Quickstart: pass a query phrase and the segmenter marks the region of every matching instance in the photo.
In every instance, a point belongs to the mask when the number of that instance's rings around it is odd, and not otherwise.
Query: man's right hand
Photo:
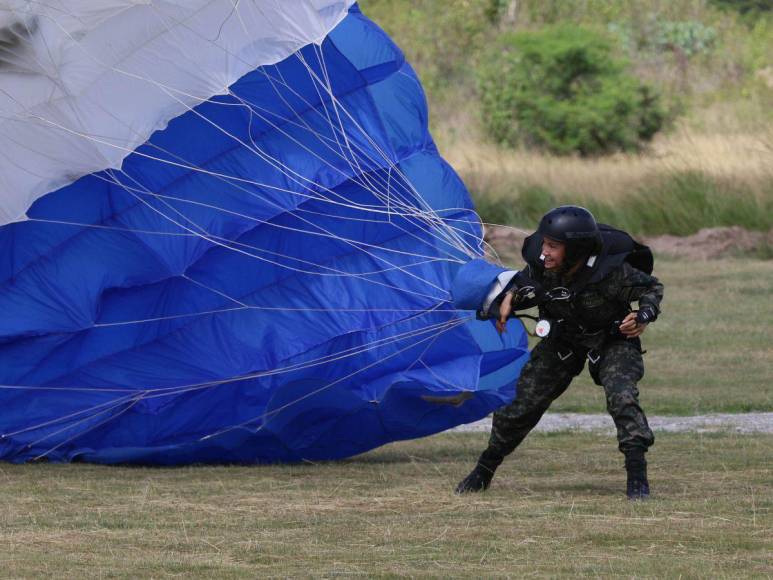
[[[513,309],[512,304],[514,294],[511,292],[507,292],[502,300],[499,310],[499,318],[496,322],[497,331],[501,334],[506,331],[506,323],[508,318],[511,314]]]

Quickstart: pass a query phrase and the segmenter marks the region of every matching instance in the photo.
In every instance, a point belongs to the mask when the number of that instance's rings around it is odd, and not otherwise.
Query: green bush
[[[479,69],[479,82],[484,126],[488,134],[498,143],[510,146],[522,144],[542,148],[557,154],[578,153],[585,156],[638,149],[663,126],[665,115],[655,91],[625,72],[625,62],[613,57],[611,42],[606,37],[579,27],[563,25],[546,28],[540,31],[505,34],[496,41]]]

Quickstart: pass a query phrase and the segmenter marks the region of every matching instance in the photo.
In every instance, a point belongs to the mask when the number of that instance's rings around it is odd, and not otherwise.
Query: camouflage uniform
[[[605,389],[607,409],[615,422],[620,451],[645,450],[654,443],[654,436],[639,404],[637,384],[644,374],[640,339],[626,339],[616,328],[631,309],[630,303],[638,300],[640,307],[649,303],[658,311],[664,288],[657,279],[625,263],[597,283],[588,285],[567,300],[550,301],[540,306],[540,316],[554,321],[551,333],[536,346],[517,383],[515,401],[494,413],[489,448],[504,456],[512,452],[537,423],[553,401],[567,389],[573,378],[583,370],[587,357],[591,375],[596,383]],[[551,272],[545,272],[538,281],[548,290],[568,285],[568,281]]]

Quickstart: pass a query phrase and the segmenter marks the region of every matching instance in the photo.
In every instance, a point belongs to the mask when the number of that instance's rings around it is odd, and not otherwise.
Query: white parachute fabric
[[[352,0],[53,0],[46,2],[31,0],[0,0],[0,225],[25,219],[25,212],[36,199],[91,172],[120,167],[122,160],[165,123],[214,95],[225,93],[233,82],[258,66],[277,63],[307,44],[321,42],[346,15]]]

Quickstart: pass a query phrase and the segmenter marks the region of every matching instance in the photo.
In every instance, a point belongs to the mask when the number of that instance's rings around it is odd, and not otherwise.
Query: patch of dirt
[[[644,238],[643,243],[649,245],[656,254],[660,253],[693,260],[699,260],[712,259],[754,252],[766,245],[773,245],[773,230],[766,233],[749,231],[738,226],[727,227],[705,228],[693,235],[684,237],[672,236],[668,235]]]
[[[507,264],[522,262],[521,253],[521,249],[525,238],[532,233],[526,230],[510,226],[490,225],[484,226],[484,241],[491,247],[487,249],[487,257],[493,257],[493,253],[491,249],[495,251],[502,263]]]
[[[645,237],[638,238],[644,243],[650,246],[654,253],[693,260],[713,259],[753,253],[765,246],[773,246],[773,230],[766,233],[750,231],[738,226],[727,227],[705,228],[693,235],[681,237],[669,235]],[[523,229],[504,226],[486,226],[484,239],[495,249],[503,263],[508,264],[521,261],[520,251],[524,238],[532,232]]]

